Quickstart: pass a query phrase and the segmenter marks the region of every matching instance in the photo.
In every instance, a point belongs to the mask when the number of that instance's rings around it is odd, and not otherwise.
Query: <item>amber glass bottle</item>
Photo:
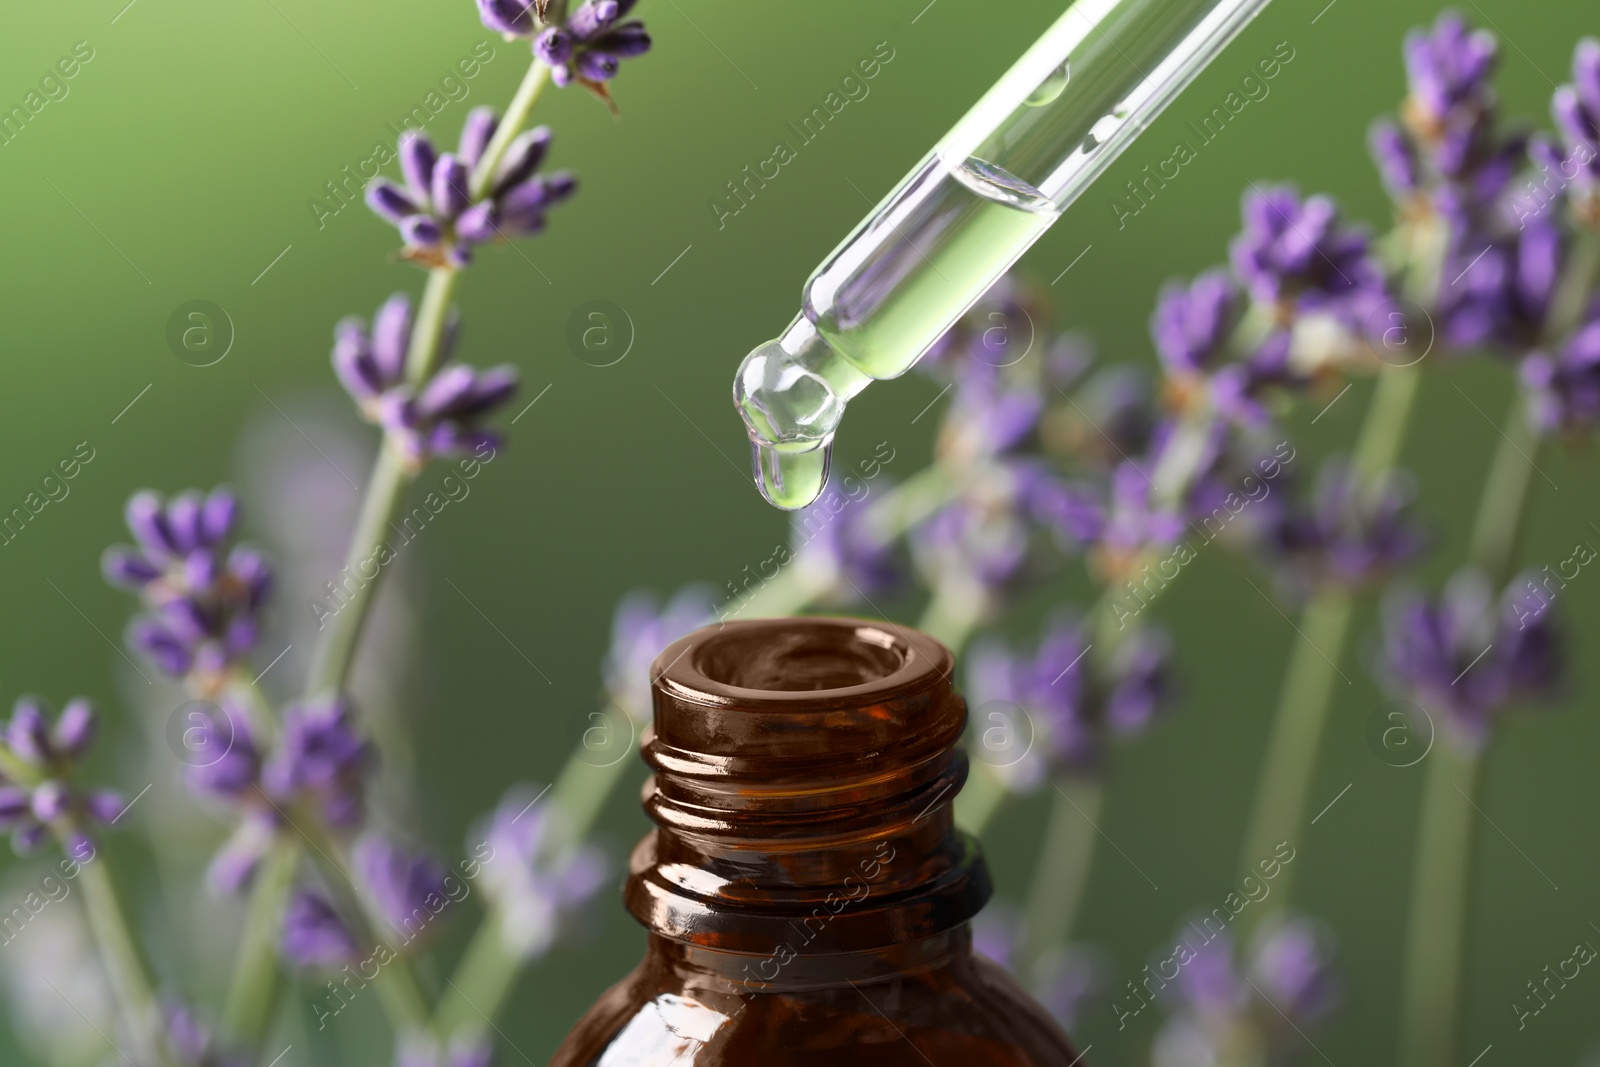
[[[1057,1025],[1001,968],[972,952],[969,922],[991,891],[977,843],[954,828],[951,803],[968,769],[958,745],[967,711],[951,682],[953,659],[947,648],[917,630],[841,617],[735,622],[703,629],[666,648],[653,666],[654,722],[643,751],[655,774],[644,790],[644,807],[657,828],[633,851],[624,901],[649,934],[645,960],[577,1022],[550,1067],[1070,1067],[1079,1057]]]

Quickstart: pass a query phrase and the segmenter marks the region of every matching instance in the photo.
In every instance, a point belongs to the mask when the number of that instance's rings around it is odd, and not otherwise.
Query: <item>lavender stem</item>
[[[1033,874],[1024,913],[1026,935],[1025,942],[1031,962],[1036,962],[1046,949],[1065,943],[1070,938],[1088,881],[1098,837],[1097,828],[1105,802],[1105,782],[1095,777],[1058,775],[1052,785],[1052,803],[1041,852]]]
[[[276,1000],[278,947],[282,923],[283,904],[291,888],[300,853],[298,841],[280,836],[262,862],[248,901],[240,947],[223,1018],[224,1030],[239,1040],[251,1043],[257,1042],[265,1032]]]
[[[1400,1062],[1403,1067],[1445,1067],[1451,1063],[1460,1032],[1457,1018],[1462,980],[1468,886],[1476,834],[1475,798],[1482,776],[1483,752],[1468,752],[1439,737],[1428,761],[1419,820],[1403,973]],[[1472,539],[1472,561],[1498,589],[1508,578],[1517,538],[1529,508],[1531,475],[1539,445],[1525,416],[1524,398],[1516,391],[1482,495]]]

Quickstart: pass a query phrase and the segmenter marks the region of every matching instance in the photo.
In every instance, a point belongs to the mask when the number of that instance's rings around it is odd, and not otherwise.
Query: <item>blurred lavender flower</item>
[[[398,227],[406,244],[401,256],[429,268],[463,268],[471,262],[473,246],[493,240],[535,234],[544,228],[546,211],[576,191],[576,178],[564,171],[547,176],[535,174],[549,150],[550,130],[542,126],[522,132],[508,146],[483,197],[475,198],[470,189],[472,176],[499,122],[497,114],[490,108],[473,109],[465,122],[458,153],[439,153],[427,134],[412,129],[401,136],[398,147],[404,186],[385,178],[376,178],[366,187],[366,201],[376,213]]]
[[[233,698],[224,696],[214,711],[209,708],[191,708],[183,735],[186,786],[197,795],[233,802],[237,802],[254,794],[261,772],[262,758],[247,715]]]
[[[1075,944],[1053,948],[1034,963],[1030,974],[1025,973],[1018,955],[1027,935],[1015,912],[1000,903],[991,903],[972,922],[973,950],[1015,974],[1065,1030],[1073,1030],[1082,1018],[1088,1006],[1105,992],[1109,967],[1102,953],[1091,945]]]
[[[1333,456],[1323,462],[1309,501],[1283,510],[1266,532],[1266,549],[1285,565],[1283,579],[1302,596],[1314,588],[1330,586],[1358,588],[1380,581],[1421,552],[1426,538],[1412,514],[1416,493],[1414,480],[1404,471],[1390,471],[1380,478],[1365,482],[1358,477],[1348,457]]]
[[[1204,375],[1215,369],[1225,355],[1237,302],[1237,288],[1226,271],[1215,269],[1199,275],[1192,283],[1171,282],[1162,289],[1149,326],[1166,373],[1179,382]]]
[[[396,1055],[395,1067],[488,1067],[493,1061],[493,1048],[490,1042],[462,1034],[452,1038],[447,1047],[441,1047],[434,1038],[423,1035],[402,1036]]]
[[[1177,978],[1163,990],[1173,1011],[1151,1047],[1154,1067],[1211,1067],[1218,1064],[1250,1063],[1283,1064],[1305,1041],[1305,1032],[1328,1018],[1339,1002],[1331,939],[1318,924],[1293,916],[1270,921],[1255,934],[1243,961],[1237,960],[1233,939],[1226,929],[1213,933],[1197,948],[1192,947],[1200,928],[1194,922],[1178,927],[1178,938],[1186,953],[1163,962],[1182,961]]]
[[[1580,41],[1575,50],[1573,62],[1573,82],[1559,87],[1552,99],[1551,110],[1565,151],[1551,140],[1538,136],[1530,145],[1530,155],[1547,176],[1560,183],[1572,182],[1570,191],[1577,220],[1592,228],[1600,228],[1600,40],[1590,37]]]
[[[1244,229],[1229,247],[1234,273],[1257,302],[1273,306],[1281,323],[1307,312],[1324,311],[1358,324],[1384,297],[1384,277],[1364,234],[1343,225],[1337,205],[1327,196],[1313,196],[1302,201],[1293,187],[1285,185],[1246,193],[1242,205]]]
[[[223,488],[204,496],[195,489],[164,500],[152,491],[141,491],[128,500],[125,516],[138,547],[114,546],[106,551],[102,563],[105,576],[112,584],[138,593],[147,610],[130,624],[128,642],[168,675],[188,678],[202,690],[214,690],[225,673],[255,645],[259,627],[259,614],[271,589],[271,573],[262,555],[245,546],[228,547],[237,526],[239,508],[235,496]]]
[[[280,802],[288,803],[303,798],[317,804],[324,820],[333,828],[352,828],[362,820],[365,777],[374,755],[371,747],[356,731],[352,704],[344,697],[326,697],[289,706],[284,713],[281,739],[262,770],[263,787]]]
[[[1390,687],[1443,718],[1444,731],[1454,743],[1469,751],[1479,750],[1488,741],[1495,718],[1517,702],[1547,702],[1558,693],[1566,675],[1559,628],[1549,607],[1552,599],[1528,577],[1513,581],[1497,602],[1486,580],[1477,572],[1463,571],[1454,576],[1436,600],[1408,590],[1392,596],[1386,607],[1380,670]]]
[[[353,863],[362,885],[379,914],[399,933],[407,944],[430,929],[433,919],[447,906],[446,868],[432,852],[411,850],[374,833],[359,839],[353,851]]]
[[[619,602],[614,615],[611,642],[602,669],[604,685],[611,700],[621,707],[638,723],[648,723],[652,713],[650,668],[657,655],[668,645],[710,621],[712,617],[709,594],[703,587],[691,586],[683,589],[664,605],[659,606],[653,594],[640,591],[630,593]]]
[[[283,918],[282,951],[285,958],[296,967],[334,969],[354,961],[360,953],[360,946],[328,899],[316,890],[303,887],[296,890],[290,899]]]
[[[1596,307],[1593,318],[1570,338],[1555,357],[1536,351],[1524,359],[1519,369],[1528,404],[1528,419],[1536,429],[1544,433],[1563,431],[1576,435],[1591,433],[1600,421],[1600,307]]]
[[[184,1067],[248,1067],[250,1061],[248,1057],[226,1055],[210,1028],[189,1008],[181,1004],[169,1004],[165,1010],[167,1040],[172,1051]]]
[[[0,730],[0,832],[9,831],[14,851],[23,855],[38,847],[53,828],[70,835],[64,846],[73,857],[92,853],[92,847],[75,823],[85,818],[107,826],[119,819],[126,806],[120,794],[107,790],[83,791],[68,783],[79,761],[91,747],[96,731],[97,713],[84,697],[70,701],[52,723],[48,706],[38,697],[25,696],[16,700],[11,718]]]
[[[993,762],[1005,773],[1010,787],[1021,792],[1036,787],[1050,771],[1090,775],[1098,770],[1109,742],[1142,734],[1171,700],[1170,642],[1161,631],[1140,628],[1122,641],[1107,663],[1089,655],[1092,643],[1080,618],[1062,613],[1047,627],[1033,656],[1014,653],[995,640],[979,642],[968,655],[968,685],[976,729],[984,729],[983,708],[994,701],[1021,706],[1034,729],[1019,732],[1034,736],[1029,750],[1014,758],[997,751]]]
[[[588,0],[569,13],[562,24],[549,26],[540,31],[533,45],[535,55],[551,67],[553,80],[559,86],[581,83],[609,101],[604,84],[616,76],[622,60],[642,55],[650,49],[652,42],[641,21],[623,21],[638,0]]]
[[[570,918],[601,886],[607,874],[603,855],[593,846],[572,843],[557,824],[560,814],[549,804],[535,804],[541,794],[527,785],[512,787],[488,818],[480,836],[492,848],[492,858],[483,866],[482,883],[500,918],[501,931],[509,949],[527,959],[547,952],[565,929]]]
[[[482,372],[461,364],[448,364],[419,388],[406,381],[406,359],[413,327],[411,298],[397,292],[375,314],[371,330],[357,317],[346,318],[336,327],[332,361],[338,377],[368,421],[383,427],[409,466],[416,469],[436,454],[464,453],[499,444],[499,436],[479,424],[509,399],[517,387],[516,369],[506,364]],[[441,362],[448,361],[456,333],[454,321],[448,325],[441,346]]]
[[[865,482],[857,482],[860,493],[847,492],[838,480],[833,480],[814,503],[794,513],[791,523],[791,546],[794,565],[807,575],[806,588],[820,590],[814,599],[822,603],[854,604],[897,590],[907,577],[896,551],[895,540],[880,531],[866,502],[872,491]],[[887,492],[891,486],[883,485],[879,491]]]

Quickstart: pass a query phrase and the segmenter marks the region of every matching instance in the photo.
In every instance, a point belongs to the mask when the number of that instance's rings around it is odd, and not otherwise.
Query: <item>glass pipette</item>
[[[743,361],[734,382],[734,398],[751,440],[756,484],[769,502],[788,511],[810,504],[825,487],[833,439],[848,400],[873,381],[902,375],[976,302],[1264,6],[1269,0],[1077,0],[812,274],[803,291],[802,311],[780,337],[755,349]]]

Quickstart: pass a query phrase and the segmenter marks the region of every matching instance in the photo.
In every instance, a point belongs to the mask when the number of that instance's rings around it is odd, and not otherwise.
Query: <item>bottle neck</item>
[[[787,942],[774,946],[773,951],[763,956],[705,947],[651,934],[647,948],[647,965],[672,976],[675,985],[686,994],[716,994],[779,993],[796,994],[831,989],[852,983],[861,985],[941,971],[963,971],[971,957],[972,940],[969,926],[964,925],[918,941],[874,950],[830,954],[822,956],[804,954]]]
[[[829,974],[842,954],[863,954],[863,966],[884,952],[932,951],[983,907],[991,888],[975,842],[954,827],[952,803],[967,775],[966,757],[956,747],[965,726],[966,706],[950,684],[952,657],[942,645],[915,630],[858,620],[809,618],[739,622],[701,630],[661,653],[655,687],[656,723],[647,735],[643,753],[656,774],[645,789],[644,806],[658,828],[635,848],[625,898],[632,914],[657,935],[686,947],[738,957],[728,964],[745,980],[765,980],[773,959],[794,976],[810,973],[811,960],[826,955]]]

